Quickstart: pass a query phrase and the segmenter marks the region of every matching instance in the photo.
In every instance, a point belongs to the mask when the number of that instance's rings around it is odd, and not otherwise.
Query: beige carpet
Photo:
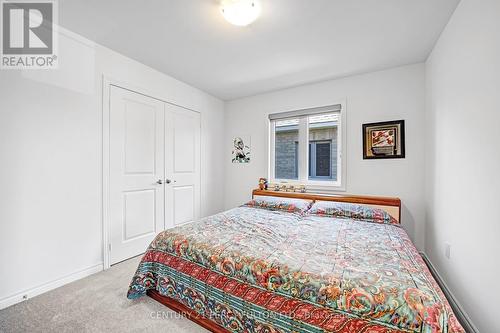
[[[0,311],[0,332],[167,332],[208,332],[196,324],[184,318],[148,297],[144,297],[131,301],[126,298],[126,294],[130,280],[137,267],[140,258],[136,257],[116,265],[106,271],[98,273],[15,305]]]

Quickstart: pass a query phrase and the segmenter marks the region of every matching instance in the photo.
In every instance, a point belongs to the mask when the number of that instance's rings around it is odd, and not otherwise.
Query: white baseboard
[[[420,252],[421,255],[435,279],[438,283],[445,295],[459,321],[462,325],[466,332],[471,333],[478,333],[479,331],[475,325],[472,322],[470,318],[463,308],[454,296],[428,257],[424,252]]]
[[[103,270],[103,262],[79,271],[73,273],[61,278],[52,281],[36,287],[17,293],[11,296],[6,297],[0,300],[0,309],[3,309],[15,304],[36,296],[46,292],[57,288],[69,283],[83,278]]]

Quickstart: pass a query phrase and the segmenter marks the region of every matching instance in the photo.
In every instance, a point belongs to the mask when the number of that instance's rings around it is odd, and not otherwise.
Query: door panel
[[[176,225],[186,223],[194,220],[195,216],[194,207],[194,186],[174,186],[173,192],[174,204],[174,224]]]
[[[158,180],[164,181],[165,177],[164,170],[164,103],[155,99],[117,87],[111,85],[110,92],[110,126],[109,130],[110,156],[109,192],[110,216],[110,239],[111,247],[110,260],[112,264],[143,253],[156,234],[164,229],[164,184],[157,184]]]
[[[145,236],[150,235],[155,232],[156,226],[155,206],[156,196],[155,190],[140,190],[138,191],[132,191],[124,192],[124,200],[123,205],[124,209],[123,218],[123,227],[124,241],[130,241]]]
[[[125,171],[129,174],[136,173],[151,174],[155,173],[156,150],[155,143],[156,109],[146,104],[139,104],[132,100],[127,100],[125,107],[125,136],[124,140],[125,156]]]
[[[174,125],[173,129],[174,151],[174,172],[179,173],[186,172],[191,173],[195,172],[195,129],[196,125],[193,118],[182,114],[177,114],[175,112],[172,116]]]
[[[167,179],[171,180],[170,184],[166,184],[166,228],[193,221],[200,217],[200,117],[199,113],[187,110],[173,105],[167,104],[165,108],[165,123],[166,171]]]

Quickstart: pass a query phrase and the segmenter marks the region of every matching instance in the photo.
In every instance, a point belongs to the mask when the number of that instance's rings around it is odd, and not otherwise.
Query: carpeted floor
[[[98,273],[15,305],[0,311],[0,332],[150,332],[208,332],[196,324],[184,318],[148,297],[143,297],[137,300],[131,301],[126,298],[127,288],[141,258],[136,257],[116,265],[106,271]]]

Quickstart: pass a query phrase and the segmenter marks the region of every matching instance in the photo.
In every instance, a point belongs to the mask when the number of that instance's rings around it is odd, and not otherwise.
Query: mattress
[[[348,218],[339,218],[242,206],[192,223],[167,230],[159,234],[149,246],[132,280],[127,296],[132,299],[142,296],[151,289],[176,300],[230,331],[249,332],[464,332],[440,289],[406,233],[399,225],[376,223]]]

